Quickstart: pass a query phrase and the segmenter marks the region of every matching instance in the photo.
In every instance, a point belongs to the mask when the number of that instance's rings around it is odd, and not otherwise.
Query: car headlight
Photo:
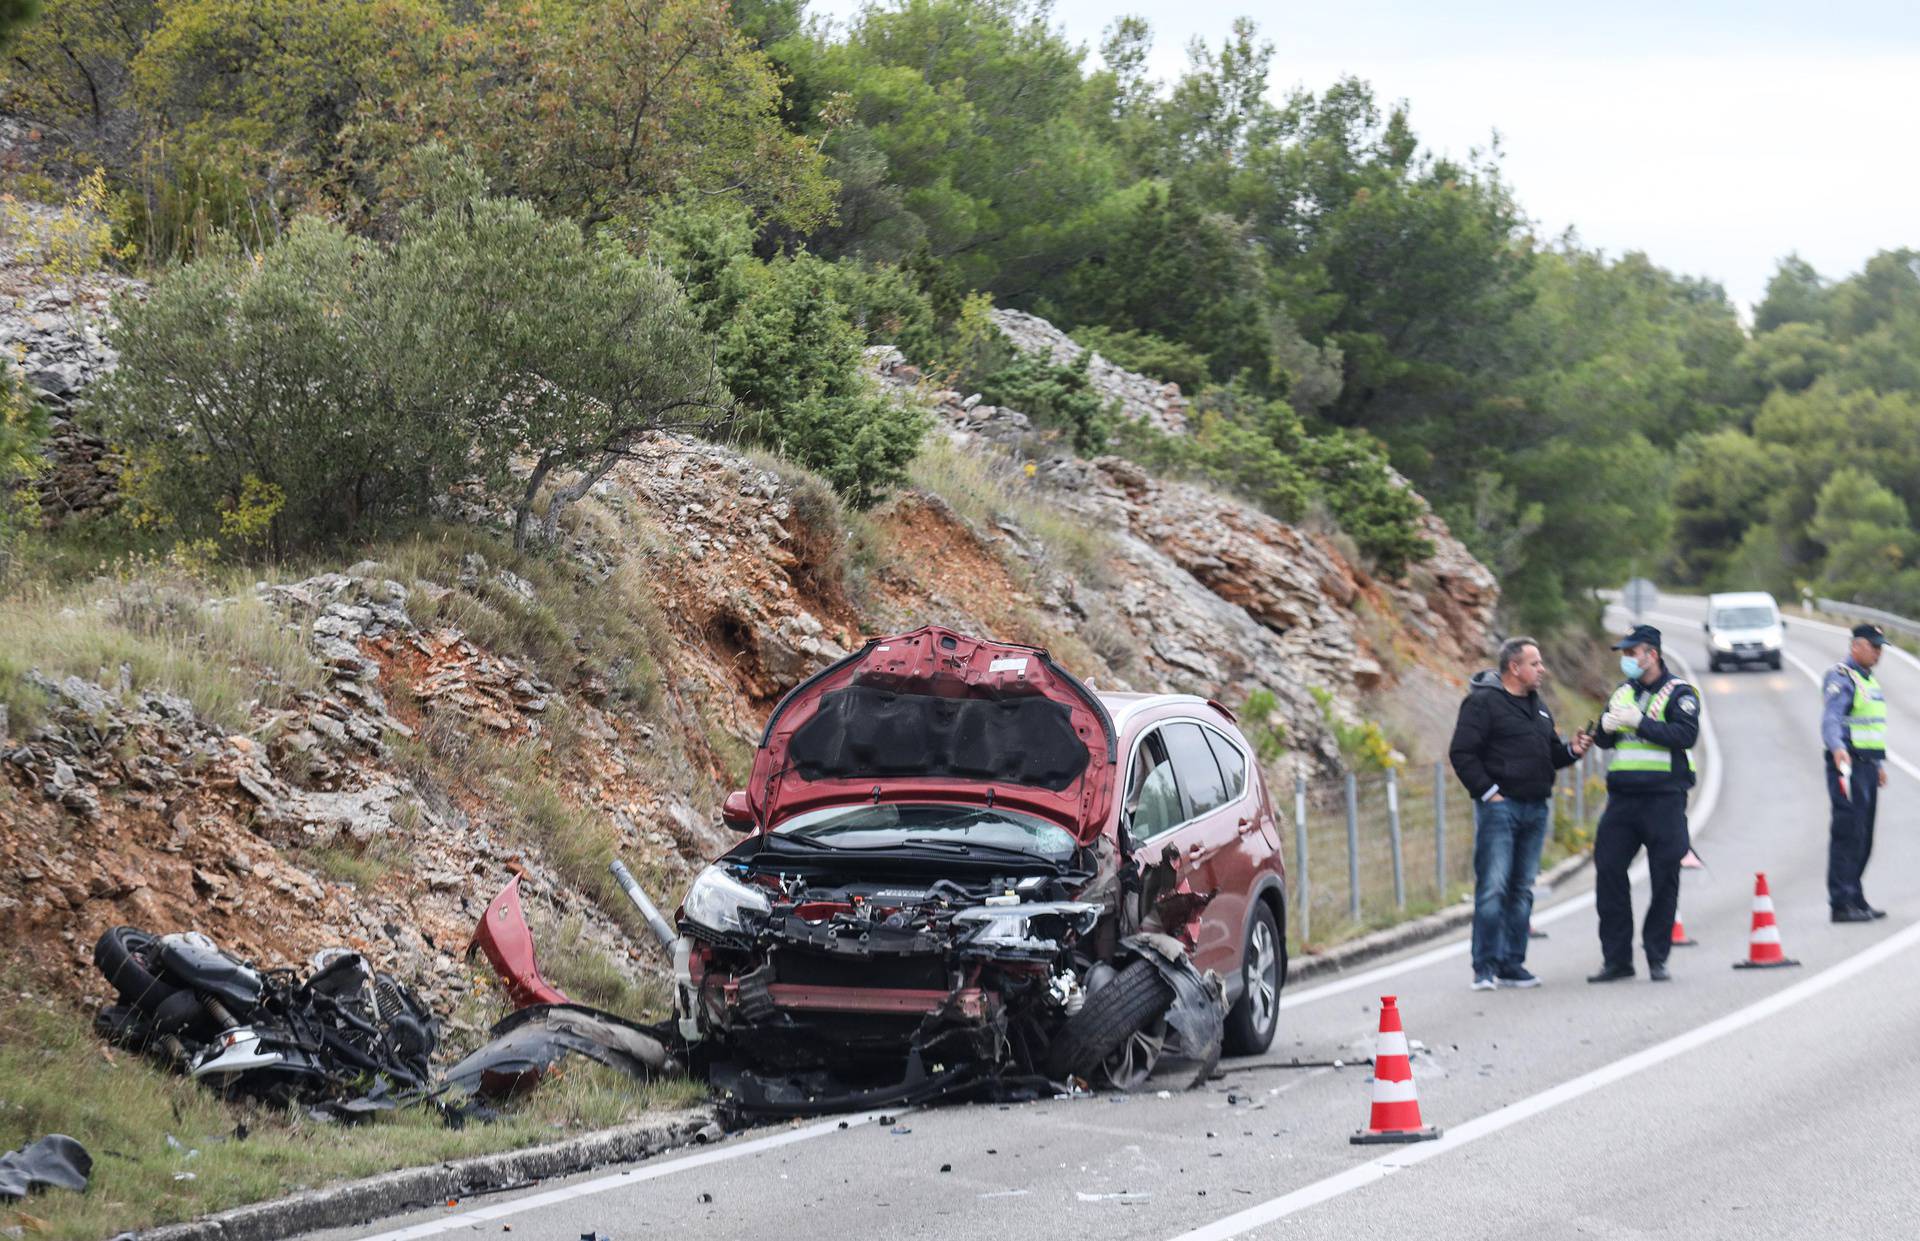
[[[1731,640],[1723,635],[1717,634],[1713,634],[1711,641],[1715,649],[1725,651],[1733,649],[1733,644]]]
[[[745,932],[738,915],[745,908],[764,913],[771,912],[770,900],[763,890],[737,881],[718,866],[710,865],[696,876],[682,903],[681,916],[707,929],[723,933],[736,934]]]

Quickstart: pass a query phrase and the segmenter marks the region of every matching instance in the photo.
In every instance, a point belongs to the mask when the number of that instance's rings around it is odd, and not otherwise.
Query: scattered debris
[[[538,1005],[514,1011],[491,1028],[492,1040],[446,1071],[443,1081],[457,1092],[499,1099],[523,1092],[540,1082],[564,1057],[579,1054],[644,1081],[677,1068],[658,1032],[584,1005],[561,1003]]]
[[[22,1199],[35,1190],[55,1188],[85,1193],[94,1160],[78,1141],[66,1135],[54,1134],[45,1136],[21,1149],[0,1155],[0,1199]]]

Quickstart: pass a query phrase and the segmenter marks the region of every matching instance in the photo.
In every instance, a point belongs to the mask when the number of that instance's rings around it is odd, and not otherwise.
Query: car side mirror
[[[1702,624],[1703,632],[1711,633],[1711,622]]]
[[[723,824],[730,829],[742,833],[752,832],[756,825],[748,795],[745,790],[736,790],[728,794],[724,801],[721,814]]]
[[[1783,630],[1789,627],[1789,623],[1787,618],[1781,617],[1778,622],[1780,626]]]

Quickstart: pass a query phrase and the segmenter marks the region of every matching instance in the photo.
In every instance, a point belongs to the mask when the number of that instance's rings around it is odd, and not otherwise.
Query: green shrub
[[[864,370],[863,341],[830,289],[830,265],[804,254],[766,264],[720,339],[718,357],[729,386],[744,408],[747,437],[824,476],[854,508],[867,508],[903,479],[927,426],[924,413],[881,396]]]
[[[1029,416],[1037,425],[1067,430],[1077,451],[1094,454],[1105,448],[1114,418],[1108,404],[1090,384],[1091,354],[1083,352],[1072,364],[1058,364],[1039,354],[1022,352],[993,372],[978,378],[978,390],[987,401],[1015,409]]]
[[[1379,723],[1369,719],[1351,725],[1340,718],[1333,709],[1331,692],[1321,687],[1309,687],[1309,691],[1320,708],[1324,720],[1334,737],[1343,757],[1352,769],[1370,771],[1383,771],[1403,765],[1406,760],[1394,747]]]
[[[1120,452],[1161,472],[1197,478],[1244,497],[1285,521],[1299,520],[1317,489],[1298,458],[1306,431],[1287,402],[1260,397],[1238,383],[1206,387],[1189,408],[1189,429],[1186,435],[1169,435],[1144,422],[1122,420],[1117,437]]]
[[[1288,752],[1287,733],[1284,719],[1280,717],[1278,699],[1272,692],[1263,688],[1251,691],[1241,712],[1242,732],[1254,746],[1257,755],[1262,763],[1273,764]]]
[[[1390,473],[1383,449],[1362,433],[1339,431],[1307,440],[1302,446],[1302,461],[1317,478],[1320,490],[1338,521],[1380,573],[1393,578],[1402,574],[1409,563],[1426,559],[1434,552],[1433,544],[1420,533],[1419,523],[1425,511],[1424,503],[1410,486]]]
[[[37,499],[31,483],[43,465],[38,449],[48,430],[46,410],[29,398],[17,368],[10,363],[0,363],[0,586],[6,583],[10,574],[15,543],[38,517]]]
[[[1138,329],[1118,330],[1105,326],[1095,325],[1072,330],[1074,340],[1087,348],[1095,350],[1119,366],[1159,380],[1174,382],[1190,393],[1198,391],[1210,381],[1208,357],[1189,346]]]
[[[829,284],[835,296],[847,310],[851,322],[862,333],[865,345],[894,345],[911,360],[922,365],[932,365],[940,349],[933,304],[905,269],[892,264],[875,264],[852,259],[842,259],[829,266]]]
[[[440,167],[434,199],[404,214],[392,245],[353,237],[337,224],[305,217],[264,250],[250,255],[229,241],[165,275],[145,300],[122,299],[114,338],[123,360],[103,393],[109,428],[129,451],[131,506],[136,522],[163,525],[185,538],[260,539],[274,551],[338,540],[377,520],[421,511],[452,482],[478,474],[493,493],[515,507],[515,543],[524,547],[534,498],[561,470],[585,473],[556,492],[545,516],[548,528],[646,431],[662,425],[708,426],[725,398],[695,318],[670,274],[612,244],[589,241],[573,223],[544,221],[527,203],[485,197],[471,168],[431,150]],[[521,481],[511,468],[523,452],[534,460],[531,476]]]

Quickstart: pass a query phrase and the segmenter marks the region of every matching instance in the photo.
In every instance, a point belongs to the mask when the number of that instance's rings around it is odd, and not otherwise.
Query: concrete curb
[[[1473,910],[1472,901],[1458,903],[1431,914],[1363,936],[1322,953],[1288,959],[1287,985],[1292,985],[1324,975],[1342,972],[1355,966],[1440,937],[1471,922]],[[1590,854],[1580,854],[1563,860],[1538,877],[1538,883],[1554,889],[1590,862]]]
[[[351,1226],[424,1206],[643,1158],[696,1141],[717,1121],[712,1107],[699,1107],[534,1147],[413,1168],[231,1209],[185,1223],[163,1226],[138,1234],[142,1241],[266,1241],[322,1229]]]

